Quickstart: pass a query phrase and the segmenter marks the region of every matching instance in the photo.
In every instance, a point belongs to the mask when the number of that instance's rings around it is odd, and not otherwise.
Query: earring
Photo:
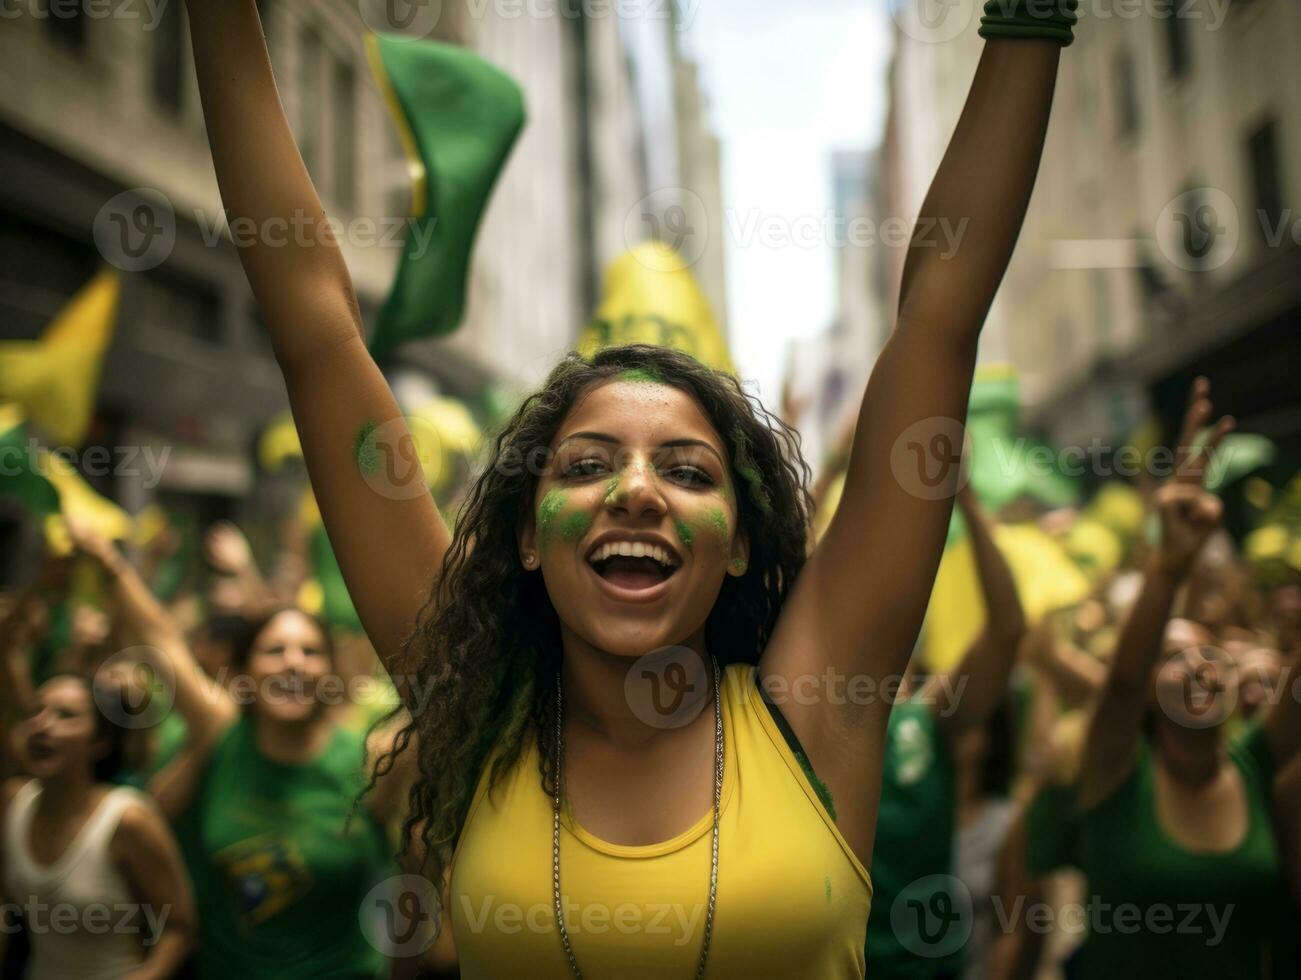
[[[525,567],[530,569],[533,568],[536,563],[536,556],[534,552],[530,551],[525,553],[523,557],[523,563]]]
[[[734,558],[731,562],[731,567],[735,575],[739,576],[744,574],[748,568],[746,561],[740,558]]]

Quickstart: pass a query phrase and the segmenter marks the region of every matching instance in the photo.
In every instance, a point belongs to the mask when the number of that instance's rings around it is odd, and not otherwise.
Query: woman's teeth
[[[614,557],[650,558],[669,568],[677,565],[674,557],[664,548],[653,543],[637,542],[608,542],[594,550],[588,561],[595,563]]]

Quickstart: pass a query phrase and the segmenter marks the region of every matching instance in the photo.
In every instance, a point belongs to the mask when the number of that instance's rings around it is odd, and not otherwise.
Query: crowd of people
[[[364,977],[412,973],[491,977],[1029,977],[1044,969],[1085,977],[1296,977],[1301,840],[1301,582],[1252,583],[1219,527],[1223,509],[1205,474],[1233,422],[1215,418],[1205,378],[1192,385],[1169,477],[1144,496],[1154,534],[1137,535],[1085,599],[1030,615],[999,535],[1015,521],[1061,530],[1072,515],[989,508],[963,479],[960,448],[982,324],[1012,254],[1038,169],[1061,49],[1071,42],[1076,2],[987,4],[984,49],[964,110],[922,212],[968,223],[962,248],[951,257],[915,239],[903,267],[897,320],[864,393],[834,497],[809,491],[797,435],[731,376],[673,349],[631,343],[566,357],[500,429],[450,528],[429,493],[385,481],[411,439],[387,381],[368,351],[356,297],[337,244],[247,240],[238,249],[284,377],[313,494],[360,627],[349,632],[304,608],[306,559],[291,546],[258,565],[238,528],[218,524],[203,539],[207,576],[191,590],[162,589],[158,563],[131,555],[66,514],[73,555],[49,559],[34,583],[3,598],[5,769],[0,814],[6,969],[32,977]],[[214,168],[229,219],[263,227],[287,214],[325,220],[277,95],[255,4],[188,2],[188,21]],[[929,663],[915,652],[952,530],[954,499],[978,581],[981,626],[954,664]]]
[[[985,624],[961,661],[943,673],[910,664],[890,710],[870,876],[872,887],[865,955],[869,976],[998,977],[1129,975],[1138,963],[1157,976],[1287,977],[1301,969],[1295,926],[1301,902],[1301,721],[1295,668],[1301,653],[1301,581],[1258,583],[1219,525],[1219,501],[1200,488],[1203,466],[1192,460],[1147,500],[1163,529],[1155,543],[1136,536],[1122,565],[1098,578],[1089,598],[1030,622],[996,538],[997,522],[967,485],[956,496],[977,571]],[[456,903],[423,893],[394,933],[378,927],[398,892],[374,890],[424,866],[399,850],[418,753],[391,751],[409,718],[367,638],[298,607],[311,561],[286,550],[271,556],[264,577],[243,532],[227,521],[209,527],[202,541],[203,573],[163,601],[157,555],[135,560],[85,526],[69,521],[74,552],[49,556],[36,579],[0,604],[6,729],[0,858],[6,918],[6,975],[53,976],[296,976],[455,975],[457,956],[450,926]],[[835,801],[787,724],[779,724],[821,806],[834,815]],[[1200,381],[1180,440],[1188,446],[1208,407]],[[1036,519],[1059,536],[1073,514],[1053,511]],[[781,698],[767,698],[774,719],[782,722]]]

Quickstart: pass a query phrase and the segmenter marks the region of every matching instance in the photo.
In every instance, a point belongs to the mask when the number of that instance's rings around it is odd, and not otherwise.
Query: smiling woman
[[[807,551],[808,494],[796,436],[746,394],[735,379],[674,352],[633,345],[565,359],[504,428],[451,533],[426,492],[409,494],[365,471],[352,435],[364,429],[395,460],[411,442],[390,388],[366,349],[357,296],[338,247],[240,243],[240,257],[274,343],[320,511],[362,623],[414,716],[393,746],[420,763],[405,830],[435,883],[449,887],[462,976],[705,975],[860,977],[889,705],[814,696],[777,708],[763,702],[758,681],[800,688],[849,676],[879,683],[903,672],[917,638],[947,531],[960,469],[948,440],[965,415],[980,328],[1007,265],[1031,194],[1050,109],[1061,42],[1034,38],[986,43],[965,108],[929,194],[903,269],[897,322],[865,392],[839,510],[815,550]],[[282,112],[253,1],[188,2],[196,70],[221,198],[231,220],[301,213],[309,223],[327,220]],[[940,485],[901,470],[910,441],[935,448]],[[967,228],[960,250],[942,256],[924,230],[950,221]],[[677,910],[682,933],[665,935],[663,909]],[[437,692],[423,711],[411,696],[418,688]],[[396,758],[387,754],[375,770],[382,778]]]

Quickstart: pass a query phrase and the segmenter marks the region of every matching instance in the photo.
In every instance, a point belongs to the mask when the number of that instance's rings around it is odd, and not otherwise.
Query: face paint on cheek
[[[605,487],[605,492],[603,498],[603,502],[608,504],[614,500],[617,493],[620,482],[620,477],[616,475],[612,477]]]
[[[731,531],[726,514],[719,508],[710,508],[705,515],[707,526],[725,542],[730,541]]]
[[[589,530],[593,522],[592,516],[586,512],[578,511],[563,518],[559,523],[558,528],[560,536],[567,541],[577,541]]]
[[[693,551],[693,545],[695,534],[694,529],[690,523],[682,519],[674,519],[674,525],[678,536],[686,548],[689,552]]]
[[[540,544],[544,550],[552,534],[557,518],[564,509],[567,502],[567,495],[559,489],[552,489],[545,494],[538,507],[537,518],[537,527]]]

